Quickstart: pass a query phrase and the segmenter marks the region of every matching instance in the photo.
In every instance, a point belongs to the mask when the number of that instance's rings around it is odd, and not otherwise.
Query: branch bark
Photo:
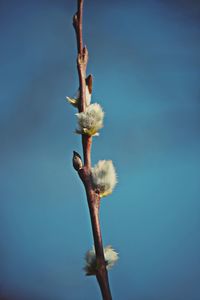
[[[90,215],[95,248],[97,265],[96,273],[96,277],[101,291],[103,300],[112,300],[111,291],[110,291],[108,275],[105,261],[103,248],[102,237],[100,227],[99,215],[100,203],[100,195],[93,188],[91,180],[91,155],[92,137],[82,134],[82,144],[83,150],[84,164],[82,168],[78,170],[79,176],[83,183],[85,188]],[[77,67],[79,79],[80,99],[78,108],[79,112],[84,112],[86,108],[86,71],[88,60],[88,52],[86,46],[83,47],[82,25],[83,13],[83,0],[77,0],[77,11],[73,18],[73,25],[75,30],[77,42]]]

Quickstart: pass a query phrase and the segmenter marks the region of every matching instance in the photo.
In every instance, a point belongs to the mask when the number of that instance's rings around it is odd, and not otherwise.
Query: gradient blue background
[[[92,158],[94,164],[100,159],[113,159],[118,173],[119,183],[114,193],[102,201],[101,212],[101,222],[105,245],[112,244],[120,254],[120,260],[109,274],[114,300],[200,300],[200,200],[200,157],[200,1],[143,0],[99,1],[86,0],[84,15],[84,40],[88,47],[90,56],[88,71],[94,73],[94,88],[93,101],[100,101],[106,113],[105,124],[99,138],[94,138]],[[80,137],[72,133],[76,127],[75,110],[65,103],[65,96],[74,94],[78,85],[76,66],[76,42],[71,19],[76,9],[76,1],[68,0],[15,0],[0,0],[0,31],[1,35],[0,54],[1,107],[0,112],[0,183],[0,300],[78,300],[101,299],[95,279],[85,277],[82,270],[84,254],[92,245],[91,229],[84,191],[80,181],[71,166],[72,150],[81,151]]]

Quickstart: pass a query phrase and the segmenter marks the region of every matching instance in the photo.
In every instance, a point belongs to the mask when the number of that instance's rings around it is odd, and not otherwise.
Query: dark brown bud
[[[77,171],[81,169],[83,166],[83,165],[81,157],[77,152],[73,151],[73,158],[72,160],[74,169]]]
[[[89,74],[86,79],[86,84],[88,87],[89,93],[92,94],[92,90],[93,78],[91,74]]]

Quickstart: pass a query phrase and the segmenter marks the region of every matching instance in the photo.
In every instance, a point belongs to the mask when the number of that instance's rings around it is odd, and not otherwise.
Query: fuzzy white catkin
[[[112,161],[110,160],[100,160],[92,169],[92,181],[94,188],[99,190],[101,198],[108,195],[111,194],[117,182],[117,177],[115,169]]]
[[[77,116],[79,129],[75,131],[78,133],[83,134],[85,134],[90,136],[94,135],[97,135],[98,131],[103,127],[103,123],[104,113],[100,105],[96,103],[89,105],[84,112],[78,113],[75,115]]]
[[[86,254],[85,258],[86,262],[84,269],[86,273],[86,275],[91,275],[95,274],[96,268],[96,255],[94,247],[92,248],[94,249],[89,250]],[[116,262],[119,258],[118,253],[109,245],[104,248],[104,255],[106,264],[106,268],[109,269],[113,267]]]

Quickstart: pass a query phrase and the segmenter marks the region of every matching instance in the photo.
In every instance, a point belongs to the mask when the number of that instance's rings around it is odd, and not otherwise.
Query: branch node
[[[82,53],[79,53],[78,56],[77,61],[78,65],[83,66],[86,68],[88,60],[88,51],[86,47],[86,45],[83,49]]]

